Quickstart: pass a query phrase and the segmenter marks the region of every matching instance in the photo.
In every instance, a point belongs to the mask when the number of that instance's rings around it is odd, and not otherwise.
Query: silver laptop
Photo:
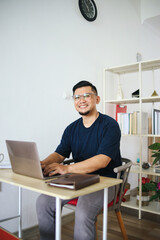
[[[52,178],[50,177],[44,177],[43,174],[40,162],[39,154],[38,153],[37,146],[35,142],[15,141],[10,140],[6,140],[6,143],[9,156],[13,172],[17,173],[18,174],[24,175],[35,178],[41,179],[45,179]],[[52,176],[53,179],[55,177],[53,176]]]

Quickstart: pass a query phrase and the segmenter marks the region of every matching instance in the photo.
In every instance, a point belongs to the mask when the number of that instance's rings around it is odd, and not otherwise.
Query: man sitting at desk
[[[120,139],[121,135],[118,123],[112,118],[97,111],[96,106],[100,101],[96,87],[89,82],[85,81],[81,81],[73,87],[73,96],[75,109],[77,110],[82,117],[70,124],[65,130],[60,143],[56,150],[44,160],[41,163],[44,173],[52,175],[59,173],[59,174],[74,173],[91,173],[98,174],[101,176],[112,177],[116,177],[116,175],[112,169],[120,165],[121,165],[120,146]],[[80,196],[76,207],[75,216],[74,240],[95,240],[95,223],[96,217],[103,207],[103,190],[83,196]],[[55,198],[53,197],[41,194],[37,200],[37,214],[39,223],[40,235],[41,240],[55,240]],[[75,163],[76,164],[66,165],[61,165],[65,158],[69,158],[71,152]],[[114,194],[114,187],[110,187],[108,190],[108,202],[112,201]],[[67,200],[62,200],[62,207],[69,201]]]

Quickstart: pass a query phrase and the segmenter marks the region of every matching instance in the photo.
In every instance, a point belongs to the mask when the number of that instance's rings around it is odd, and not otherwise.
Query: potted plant
[[[160,200],[160,181],[157,185],[156,183],[156,190],[155,194],[150,197],[150,201],[157,199],[158,199],[159,202]]]
[[[154,154],[151,156],[155,158],[152,164],[153,165],[157,163],[160,159],[160,143],[157,143],[157,142],[153,144],[148,147],[149,149],[153,150],[152,153]]]
[[[149,179],[151,178],[148,178],[142,177],[142,197],[141,195],[142,206],[148,206],[149,204],[149,203],[151,196],[156,194],[157,187],[157,183],[154,182]],[[137,200],[136,202],[138,206],[139,203],[139,185],[137,188]]]

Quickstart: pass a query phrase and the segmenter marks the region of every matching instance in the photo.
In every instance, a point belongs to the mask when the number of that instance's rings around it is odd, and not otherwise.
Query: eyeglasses
[[[90,100],[92,95],[98,96],[97,95],[96,93],[85,93],[81,95],[73,95],[73,97],[74,101],[78,102],[81,98],[84,98],[86,100]]]

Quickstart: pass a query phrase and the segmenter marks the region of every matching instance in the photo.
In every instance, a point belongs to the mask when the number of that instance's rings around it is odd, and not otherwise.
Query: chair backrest
[[[124,195],[126,183],[127,183],[128,177],[130,170],[130,169],[132,165],[132,161],[126,158],[121,158],[122,162],[122,166],[121,166],[114,168],[114,172],[117,173],[117,177],[118,179],[122,179],[123,181],[120,185],[116,185],[115,190],[115,195],[113,204],[112,209],[116,210],[120,210],[122,199]]]
[[[120,185],[116,185],[115,190],[115,194],[114,199],[111,203],[109,207],[110,209],[117,210],[115,209],[120,210],[122,200],[124,195],[126,183],[127,183],[128,177],[130,170],[130,169],[132,165],[132,161],[126,158],[121,158],[122,164],[121,166],[114,168],[114,172],[117,173],[117,177],[118,179],[122,179],[123,181]],[[69,202],[68,206],[70,205],[74,205],[74,207],[75,207],[77,203],[77,199],[74,199]],[[72,159],[68,159],[66,160],[65,160],[64,164],[69,164],[74,163],[74,160]]]

